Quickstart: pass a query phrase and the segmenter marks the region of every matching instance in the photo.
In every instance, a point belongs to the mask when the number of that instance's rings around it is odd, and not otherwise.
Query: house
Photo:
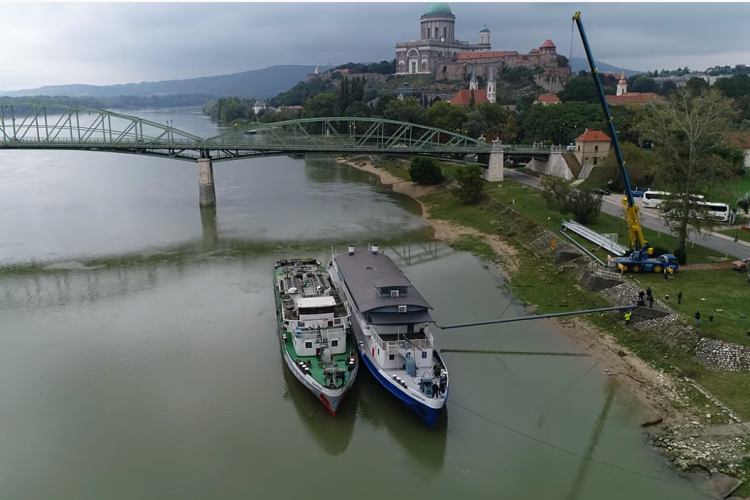
[[[609,105],[645,105],[650,104],[661,98],[659,95],[651,92],[643,93],[631,92],[627,92],[627,81],[623,72],[621,75],[617,85],[616,95],[609,95],[605,96]]]
[[[540,104],[544,106],[555,104],[559,104],[561,102],[556,94],[541,94],[533,104]]]
[[[610,145],[610,138],[603,132],[586,129],[579,137],[575,139],[575,155],[579,163],[585,170],[587,166],[596,166],[600,164],[602,159],[609,153]]]
[[[451,100],[449,104],[468,106],[470,105],[472,89],[460,89]],[[474,95],[475,104],[478,105],[490,102],[487,97],[487,89],[478,89],[473,91]]]

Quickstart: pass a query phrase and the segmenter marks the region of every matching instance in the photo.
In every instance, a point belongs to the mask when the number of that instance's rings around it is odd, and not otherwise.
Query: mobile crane
[[[678,270],[679,266],[676,256],[669,254],[664,254],[656,258],[652,257],[653,249],[647,242],[644,236],[639,218],[639,207],[635,205],[631,187],[618,139],[602,84],[597,75],[598,71],[582,24],[580,12],[576,12],[573,17],[581,37],[603,111],[618,165],[620,174],[623,181],[625,196],[622,200],[632,252],[629,256],[614,260],[615,265],[622,271],[637,273],[646,272],[661,273],[666,271],[673,273]]]

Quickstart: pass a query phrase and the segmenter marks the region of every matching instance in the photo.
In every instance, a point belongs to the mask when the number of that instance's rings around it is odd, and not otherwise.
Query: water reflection
[[[360,370],[354,388],[360,393],[358,411],[361,420],[376,429],[385,429],[409,458],[402,463],[405,469],[421,479],[429,479],[439,475],[445,466],[447,439],[448,407],[443,410],[434,429],[430,428],[417,418],[405,407],[397,402],[390,393],[380,385],[368,370]]]
[[[212,249],[217,246],[219,239],[218,232],[217,215],[216,206],[212,207],[200,207],[203,244],[208,249]]]
[[[279,356],[280,368],[283,372],[285,384],[284,401],[291,401],[297,415],[317,444],[328,454],[333,456],[342,454],[348,447],[353,435],[358,395],[355,391],[350,390],[336,415],[331,415],[323,406],[321,402],[294,377],[286,366],[282,356]]]

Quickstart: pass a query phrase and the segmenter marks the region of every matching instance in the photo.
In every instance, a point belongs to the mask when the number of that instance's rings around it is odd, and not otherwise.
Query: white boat
[[[333,415],[357,376],[358,362],[353,340],[348,333],[350,315],[322,264],[314,259],[290,259],[277,262],[274,273],[276,308],[283,359],[294,376],[317,397]]]
[[[447,400],[449,384],[447,368],[434,345],[430,326],[434,321],[429,311],[431,307],[411,282],[390,258],[379,251],[376,244],[367,251],[355,251],[351,245],[347,254],[335,256],[328,264],[328,272],[351,312],[352,331],[360,358],[381,384],[429,425],[434,428],[438,417]]]

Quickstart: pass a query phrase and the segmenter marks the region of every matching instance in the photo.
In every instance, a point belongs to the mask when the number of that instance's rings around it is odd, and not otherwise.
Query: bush
[[[440,183],[443,179],[442,171],[436,161],[430,158],[416,157],[411,159],[411,164],[409,169],[409,173],[411,181],[423,185],[435,185]]]
[[[686,265],[687,261],[687,255],[685,251],[679,248],[678,248],[674,250],[673,254],[677,259],[679,265]]]
[[[568,212],[567,207],[568,200],[571,192],[570,182],[558,177],[546,176],[542,178],[541,186],[543,190],[542,195],[546,202],[549,208],[556,210],[564,214],[564,213]]]
[[[593,222],[599,215],[603,201],[601,197],[592,192],[588,192],[576,190],[572,190],[568,198],[566,206],[567,211],[573,214],[576,221],[581,224],[587,224]]]
[[[482,168],[476,165],[472,165],[458,168],[455,175],[458,186],[453,189],[453,193],[463,204],[477,204],[482,198],[484,185],[482,177]]]

